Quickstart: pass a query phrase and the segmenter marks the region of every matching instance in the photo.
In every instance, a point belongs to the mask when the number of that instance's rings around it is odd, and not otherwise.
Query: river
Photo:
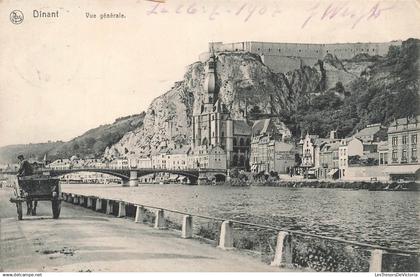
[[[120,199],[136,203],[174,209],[191,213],[264,224],[328,236],[408,250],[420,250],[419,221],[420,209],[418,204],[420,192],[394,192],[316,188],[289,188],[267,187],[189,186],[177,184],[141,184],[137,187],[122,187],[116,184],[103,185],[93,184],[63,184],[62,189],[66,192],[100,196],[105,198]]]

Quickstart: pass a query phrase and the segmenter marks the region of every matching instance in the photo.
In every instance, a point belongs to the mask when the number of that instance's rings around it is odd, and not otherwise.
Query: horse
[[[27,215],[34,215],[32,216],[36,215],[36,210],[38,201],[26,200],[27,211]]]

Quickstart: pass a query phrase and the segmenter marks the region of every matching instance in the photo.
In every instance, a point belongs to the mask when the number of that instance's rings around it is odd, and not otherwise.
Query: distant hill
[[[38,160],[42,160],[46,153],[48,160],[54,160],[58,158],[69,158],[74,155],[84,158],[85,157],[101,157],[106,147],[114,144],[120,140],[124,134],[142,126],[145,113],[144,113],[119,118],[115,120],[115,122],[111,124],[102,125],[96,128],[89,130],[83,134],[67,142],[62,142],[62,141],[42,143],[13,145],[5,146],[0,148],[0,163],[15,163],[17,154],[23,154],[25,157]]]

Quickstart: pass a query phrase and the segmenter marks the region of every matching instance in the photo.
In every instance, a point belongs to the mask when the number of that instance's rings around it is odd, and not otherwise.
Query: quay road
[[[140,224],[128,219],[114,217],[69,204],[63,201],[60,218],[56,220],[52,219],[51,202],[38,202],[37,216],[25,216],[21,222],[17,220],[15,205],[9,202],[9,198],[12,192],[11,188],[0,188],[0,271],[45,271],[70,271],[74,272],[85,271],[235,271],[280,271],[282,268],[272,267],[261,262],[257,258],[234,250],[230,251],[225,251],[195,239],[181,239],[179,232],[168,230],[158,230],[146,225]]]

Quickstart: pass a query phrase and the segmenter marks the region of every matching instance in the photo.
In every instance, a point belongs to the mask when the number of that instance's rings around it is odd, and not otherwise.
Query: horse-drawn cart
[[[53,177],[41,175],[33,175],[31,176],[23,177],[19,177],[16,185],[14,189],[14,197],[10,198],[10,202],[15,203],[17,208],[18,219],[21,220],[22,218],[22,206],[23,202],[26,202],[28,206],[28,213],[30,208],[36,209],[36,203],[39,201],[52,201],[52,208],[53,218],[56,219],[59,217],[61,208],[61,188],[59,183],[59,179]],[[35,207],[32,207],[32,203],[34,203]],[[35,214],[34,209],[31,214]]]

